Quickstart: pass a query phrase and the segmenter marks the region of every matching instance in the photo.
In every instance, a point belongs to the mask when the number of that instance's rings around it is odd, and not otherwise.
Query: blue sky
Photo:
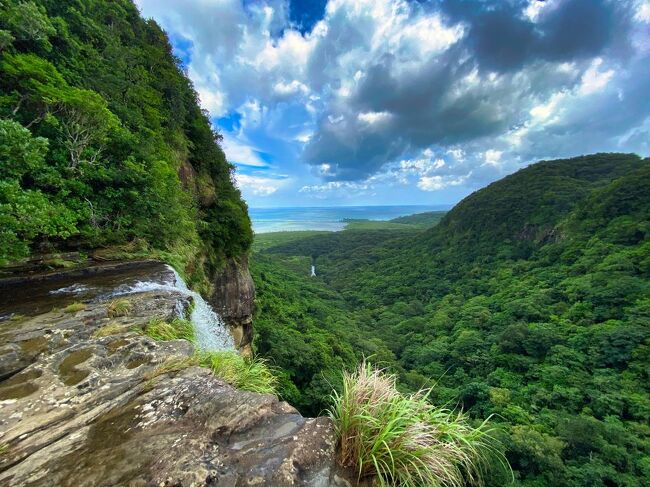
[[[604,151],[636,152],[647,157],[650,146],[650,0],[411,0],[136,0],[143,14],[156,20],[166,30],[216,128],[223,134],[225,155],[237,166],[237,182],[249,204],[254,207],[354,205],[452,204],[473,191],[534,161]]]

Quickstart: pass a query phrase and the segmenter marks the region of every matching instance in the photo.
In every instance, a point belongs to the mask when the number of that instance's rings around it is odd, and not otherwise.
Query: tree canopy
[[[227,161],[207,114],[200,109],[197,95],[172,50],[166,35],[153,20],[143,20],[131,0],[99,1],[2,0],[0,4],[0,150],[3,192],[0,203],[3,226],[0,265],[39,253],[118,246],[133,242],[180,262],[195,282],[221,265],[224,259],[247,252],[253,238],[246,206],[233,182],[233,166]]]

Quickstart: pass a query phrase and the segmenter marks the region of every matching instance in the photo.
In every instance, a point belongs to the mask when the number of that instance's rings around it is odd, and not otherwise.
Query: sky
[[[223,149],[237,169],[235,179],[250,207],[368,205],[453,204],[470,193],[535,161],[599,152],[633,152],[647,157],[650,153],[650,0],[135,0],[144,16],[155,19],[165,30],[216,129],[223,135]]]

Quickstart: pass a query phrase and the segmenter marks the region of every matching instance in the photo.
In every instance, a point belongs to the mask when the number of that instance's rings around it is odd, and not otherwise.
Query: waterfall
[[[158,290],[175,291],[193,299],[193,308],[190,319],[195,329],[198,348],[209,351],[235,350],[233,339],[222,319],[203,298],[200,294],[189,289],[179,274],[170,266],[166,266],[173,275],[173,281],[163,282],[138,282],[124,289],[115,291],[114,295],[118,295],[135,293]],[[178,309],[178,315],[182,315],[182,310]]]

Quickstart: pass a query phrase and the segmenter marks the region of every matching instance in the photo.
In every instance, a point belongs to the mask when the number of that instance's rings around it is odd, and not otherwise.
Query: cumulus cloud
[[[246,194],[251,194],[257,196],[269,196],[276,192],[285,185],[287,184],[287,180],[283,178],[278,179],[276,178],[265,177],[242,174],[236,174],[236,185]]]
[[[261,157],[258,152],[249,144],[244,143],[226,134],[223,139],[222,143],[222,147],[227,155],[229,160],[234,163],[246,166],[259,167],[267,167],[268,165]]]
[[[260,170],[259,179],[271,165],[261,154],[309,167],[316,181],[295,188],[301,195],[373,191],[379,187],[410,186],[426,192],[462,185],[473,189],[537,159],[608,150],[644,151],[650,108],[650,5],[647,0],[510,0],[419,2],[404,0],[329,0],[321,16],[307,26],[291,23],[302,2],[283,0],[185,0],[136,0],[146,16],[151,15],[177,38],[186,39],[191,59],[187,67],[205,108],[216,117],[237,116],[241,126],[225,134],[225,151],[233,162]]]

